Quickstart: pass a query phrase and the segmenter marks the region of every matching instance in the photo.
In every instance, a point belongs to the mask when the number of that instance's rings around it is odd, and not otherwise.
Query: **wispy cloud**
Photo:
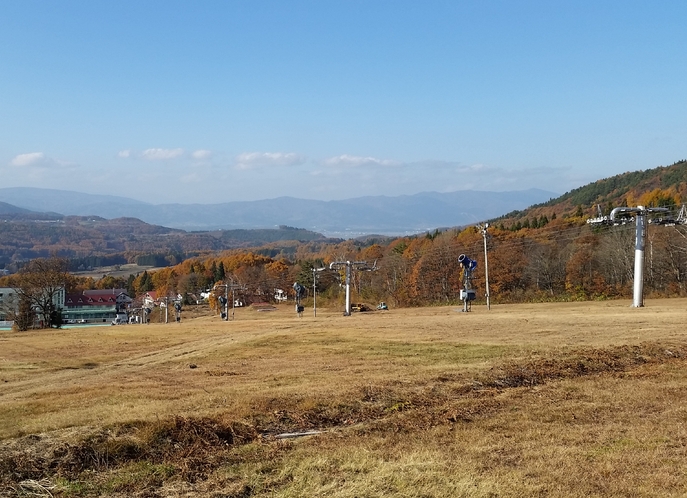
[[[41,163],[45,161],[45,154],[42,152],[33,152],[31,153],[19,154],[12,159],[10,163],[12,165],[21,167],[33,165]]]
[[[267,152],[252,152],[248,153],[242,153],[235,158],[235,162],[236,168],[245,170],[263,167],[278,167],[299,165],[305,163],[305,157],[295,153],[285,153],[279,152],[275,153]]]
[[[344,154],[339,156],[332,157],[324,160],[323,163],[330,166],[347,166],[351,167],[370,166],[397,166],[401,164],[400,162],[387,159],[383,159],[367,156],[367,157]]]
[[[141,155],[144,159],[152,161],[173,159],[179,157],[184,154],[184,149],[180,148],[170,149],[155,148],[151,148],[143,151]]]
[[[123,150],[118,153],[118,157],[123,158],[129,158],[131,155],[131,150],[126,149],[128,150]]]
[[[194,159],[199,160],[204,160],[208,159],[212,156],[212,152],[209,150],[200,149],[195,151],[191,154]]]
[[[79,176],[80,167],[77,163],[54,158],[48,156],[42,152],[32,152],[17,155],[4,167],[0,165],[0,176],[6,184],[12,183],[18,185],[28,182],[33,186],[38,186],[50,188],[58,188],[63,180],[68,179],[72,181]]]

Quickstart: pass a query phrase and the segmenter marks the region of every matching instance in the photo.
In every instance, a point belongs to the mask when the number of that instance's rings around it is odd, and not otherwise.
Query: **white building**
[[[11,327],[14,323],[8,320],[7,315],[11,312],[16,311],[18,306],[18,297],[15,290],[12,288],[4,287],[0,287],[0,327]]]

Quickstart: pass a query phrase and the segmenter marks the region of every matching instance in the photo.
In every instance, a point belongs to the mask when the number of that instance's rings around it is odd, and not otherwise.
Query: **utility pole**
[[[647,214],[657,212],[667,212],[668,208],[655,208],[640,206],[634,208],[626,207],[619,207],[612,209],[610,217],[611,221],[614,221],[617,214],[620,213],[635,215],[636,221],[635,261],[634,268],[633,303],[632,307],[644,307],[643,296],[643,288],[644,268],[645,246],[647,227]]]
[[[484,241],[484,247],[485,269],[485,277],[486,297],[487,309],[490,310],[490,295],[489,288],[488,265],[487,240],[487,230],[490,224],[486,223],[483,225],[479,224],[477,228],[481,231]]]
[[[232,283],[231,282],[230,287],[232,294],[232,322],[235,318],[235,304],[236,306],[235,292],[236,290],[240,290],[245,291],[245,287],[243,285]]]
[[[227,321],[229,320],[228,309],[228,292],[229,286],[225,284],[224,286],[225,288],[225,320]]]
[[[313,303],[314,317],[316,317],[316,293],[317,273],[322,271],[326,269],[324,268],[314,268],[313,266],[312,270],[313,274]]]

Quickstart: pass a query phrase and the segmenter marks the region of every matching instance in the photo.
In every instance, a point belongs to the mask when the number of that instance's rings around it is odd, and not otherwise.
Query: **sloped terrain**
[[[626,302],[500,306],[464,314],[453,308],[425,308],[343,316],[336,310],[321,310],[316,317],[296,317],[289,305],[268,314],[242,309],[234,322],[221,322],[215,317],[201,317],[178,324],[89,328],[0,335],[3,352],[0,416],[3,443],[0,452],[0,483],[5,493],[51,493],[57,496],[514,496],[681,496],[687,491],[687,481],[679,468],[687,453],[684,423],[687,347],[684,332],[684,300],[650,301],[645,309],[631,309]],[[299,438],[281,436],[314,432],[318,434]]]

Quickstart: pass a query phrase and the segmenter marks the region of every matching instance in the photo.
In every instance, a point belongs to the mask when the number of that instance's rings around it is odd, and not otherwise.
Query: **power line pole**
[[[322,271],[326,269],[324,268],[314,268],[313,266],[312,270],[313,274],[313,303],[314,317],[316,317],[316,293],[317,273]]]
[[[487,309],[490,310],[490,295],[489,288],[488,265],[487,240],[487,230],[490,224],[486,223],[483,225],[478,225],[478,228],[481,232],[483,236],[484,244],[485,271],[485,279],[486,295]]]

